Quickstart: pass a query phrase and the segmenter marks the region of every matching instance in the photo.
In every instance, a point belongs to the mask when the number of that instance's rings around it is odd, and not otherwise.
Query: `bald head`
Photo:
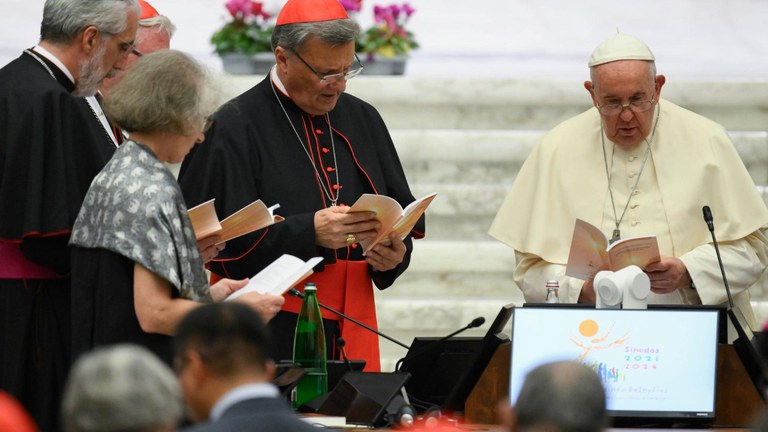
[[[515,405],[517,429],[521,431],[541,430],[571,432],[595,432],[603,430],[606,424],[606,396],[601,380],[592,369],[576,361],[559,361],[538,366],[527,375]]]

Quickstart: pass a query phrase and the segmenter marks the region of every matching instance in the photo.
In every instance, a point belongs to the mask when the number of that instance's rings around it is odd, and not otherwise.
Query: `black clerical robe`
[[[266,229],[229,242],[222,253],[211,265],[212,271],[226,277],[238,278],[251,277],[285,252],[306,260],[314,256],[324,256],[323,263],[314,270],[319,273],[318,296],[321,303],[335,303],[342,311],[376,326],[371,279],[380,290],[389,287],[408,266],[412,249],[411,237],[423,237],[425,224],[423,217],[406,240],[407,252],[402,263],[393,270],[384,272],[373,271],[364,261],[359,244],[333,251],[315,245],[314,213],[331,205],[331,199],[338,198],[338,205],[352,205],[362,193],[376,193],[391,196],[404,207],[414,200],[393,143],[382,118],[371,105],[349,94],[342,94],[334,110],[326,116],[313,116],[304,112],[276,87],[268,76],[265,80],[220,108],[204,143],[196,147],[183,164],[179,180],[189,208],[214,197],[218,214],[223,218],[258,198],[268,205],[281,204],[276,212],[287,219]],[[342,333],[361,331],[351,340],[345,336],[349,358],[365,358],[374,371],[379,366],[377,337],[351,323],[340,322]],[[282,313],[270,322],[277,360],[291,357],[295,316]],[[299,301],[288,296],[283,311],[298,312]],[[334,278],[324,278],[328,266],[334,266]],[[338,320],[332,314],[324,313],[324,318]],[[327,337],[328,343],[336,339]]]
[[[0,269],[0,387],[12,394],[30,411],[42,430],[56,430],[61,394],[70,362],[70,303],[68,238],[89,183],[108,160],[115,148],[96,119],[84,109],[83,100],[70,94],[75,84],[51,62],[39,55],[27,51],[0,70]]]

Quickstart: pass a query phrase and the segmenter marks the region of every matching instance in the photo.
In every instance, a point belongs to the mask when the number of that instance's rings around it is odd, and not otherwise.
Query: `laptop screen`
[[[714,417],[718,335],[718,311],[710,309],[700,310],[691,309],[637,310],[526,307],[517,309],[513,314],[510,386],[510,400],[515,402],[527,372],[545,362],[560,360],[577,360],[593,368],[601,378],[606,389],[608,414],[615,417],[689,418],[708,419]]]

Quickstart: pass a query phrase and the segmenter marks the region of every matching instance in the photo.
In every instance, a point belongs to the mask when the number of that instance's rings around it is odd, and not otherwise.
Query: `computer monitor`
[[[468,364],[465,372],[451,390],[442,406],[444,410],[450,411],[455,413],[464,411],[464,407],[466,400],[490,362],[498,347],[510,339],[503,332],[512,316],[515,305],[511,303],[502,307],[483,338],[480,350],[470,364]]]
[[[411,379],[405,387],[414,407],[421,412],[433,407],[455,411],[463,411],[464,402],[487,365],[496,349],[507,338],[502,332],[511,316],[514,306],[510,304],[502,307],[484,337],[455,337],[448,339],[433,337],[415,337],[399,371],[411,373]]]
[[[411,373],[411,378],[405,387],[411,403],[418,412],[423,412],[431,408],[441,408],[450,392],[472,362],[482,346],[483,338],[479,337],[455,337],[445,340],[438,337],[415,337],[399,371]]]
[[[715,408],[719,311],[714,309],[679,309],[633,310],[525,307],[517,309],[513,316],[511,346],[510,401],[516,401],[526,374],[541,363],[559,360],[577,360],[593,368],[603,381],[607,396],[607,411],[617,424],[658,421],[704,423],[713,420]]]
[[[390,422],[386,417],[388,406],[411,376],[407,373],[378,373],[354,371],[346,373],[332,391],[324,396],[321,404],[317,410],[318,413],[331,416],[344,416],[348,424],[356,424],[377,427],[383,426]]]
[[[759,395],[764,401],[768,401],[768,360],[764,348],[765,341],[757,338],[741,311],[736,308],[728,310],[729,317],[737,333],[737,339],[733,341],[734,348]]]

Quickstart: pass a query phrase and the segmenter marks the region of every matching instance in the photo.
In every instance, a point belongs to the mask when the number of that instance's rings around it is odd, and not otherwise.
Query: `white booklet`
[[[323,257],[313,257],[305,262],[298,258],[289,254],[284,254],[274,261],[250,279],[248,285],[230,294],[226,299],[227,301],[236,299],[240,296],[248,293],[255,292],[266,294],[282,295],[283,294],[302,280],[313,273],[313,268],[322,261]]]

